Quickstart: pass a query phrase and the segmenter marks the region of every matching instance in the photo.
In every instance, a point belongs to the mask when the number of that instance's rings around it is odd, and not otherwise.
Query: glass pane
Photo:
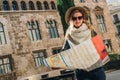
[[[3,60],[5,65],[6,62],[7,63],[9,63],[9,58],[4,58]]]
[[[41,52],[38,54],[41,56],[45,56],[43,54],[45,53]]]
[[[58,35],[58,31],[56,27],[54,27],[54,32],[56,37],[60,37]]]
[[[8,70],[7,65],[4,65],[5,71],[5,73],[8,73]]]
[[[36,34],[35,30],[32,30],[32,32],[34,40],[37,40]]]
[[[39,66],[41,66],[41,58],[38,58]]]
[[[0,27],[0,31],[3,31],[3,27],[1,25]]]
[[[37,29],[36,31],[37,39],[40,40],[41,36],[40,35],[40,31]]]
[[[38,54],[36,53],[34,53],[34,57],[38,57]]]
[[[33,26],[33,29],[37,29],[37,25],[35,23]]]
[[[0,74],[4,74],[5,73],[3,65],[1,66],[0,67]]]
[[[0,59],[0,65],[3,64],[2,61],[2,59]]]
[[[11,72],[11,68],[10,64],[7,64],[7,68],[8,72]]]
[[[31,22],[27,21],[27,25],[28,29],[31,29],[32,28],[30,23]]]
[[[35,60],[36,66],[38,66],[38,61],[36,57]]]
[[[51,30],[49,26],[48,28],[48,32],[51,39],[52,37]]]
[[[29,30],[30,39],[33,40],[32,33],[32,32],[33,31]]]
[[[0,33],[0,39],[3,45],[4,44],[6,43],[4,33],[2,33],[4,32]]]

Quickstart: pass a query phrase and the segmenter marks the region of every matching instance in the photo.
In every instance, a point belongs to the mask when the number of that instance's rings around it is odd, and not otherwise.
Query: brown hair
[[[77,10],[75,10],[71,12],[69,17],[71,17],[69,18],[73,17],[74,14],[78,12],[80,12],[82,14],[83,18],[83,23],[85,23],[88,27],[89,29],[94,30],[94,29],[91,24],[87,21],[83,11],[81,10],[75,9]]]

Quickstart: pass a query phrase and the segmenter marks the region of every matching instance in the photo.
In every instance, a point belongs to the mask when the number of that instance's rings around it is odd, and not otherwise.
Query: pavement
[[[120,70],[113,70],[115,69],[106,71],[105,70],[107,78],[106,80],[120,80]]]

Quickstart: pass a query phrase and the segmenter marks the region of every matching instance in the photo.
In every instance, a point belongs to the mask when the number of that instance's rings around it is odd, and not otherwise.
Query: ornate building
[[[109,5],[110,14],[111,14],[114,25],[114,26],[116,29],[116,36],[118,39],[118,43],[120,48],[120,5],[109,4],[111,5]]]
[[[63,44],[64,35],[63,34],[63,29],[61,23],[59,14],[57,8],[57,4],[56,0],[0,0],[0,80],[40,80],[41,78],[41,74],[45,72],[51,71],[51,69],[45,67],[42,60],[46,57],[56,53],[59,52],[59,51]]]
[[[63,44],[64,36],[59,14],[57,8],[57,4],[56,0],[0,0],[0,80],[40,80],[41,78],[45,78],[52,77],[56,79],[64,77],[67,73],[70,76],[67,76],[66,80],[74,80],[74,76],[72,71],[67,71],[70,73],[68,73],[63,70],[53,70],[44,66],[43,61],[42,61],[44,58],[57,53],[59,52]],[[108,10],[107,4],[106,4],[105,0],[98,0],[100,1],[94,0],[74,0],[76,6],[80,6],[84,7],[87,11],[89,15],[89,22],[95,26],[95,30],[101,35],[104,40],[104,41],[108,47],[108,51],[111,52],[120,52],[116,37],[115,36],[115,30],[113,26],[112,19]]]
[[[79,6],[84,7],[89,15],[88,21],[93,25],[98,34],[100,34],[103,39],[103,40],[107,47],[107,51],[111,53],[120,53],[120,48],[118,44],[118,40],[116,36],[115,37],[116,33],[115,28],[113,23],[112,18],[110,14],[110,12],[107,5],[106,0],[74,0],[75,4],[75,6]]]

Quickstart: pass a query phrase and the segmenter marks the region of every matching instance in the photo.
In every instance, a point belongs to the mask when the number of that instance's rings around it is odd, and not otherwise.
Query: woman
[[[68,9],[66,13],[65,18],[66,22],[69,26],[66,33],[65,38],[65,43],[63,47],[63,50],[66,50],[70,48],[70,47],[74,47],[74,46],[79,44],[86,40],[91,38],[92,37],[96,35],[96,33],[87,21],[87,16],[88,18],[87,14],[83,8],[79,7],[72,7]],[[104,71],[102,67],[100,67],[91,71],[87,71],[80,69],[76,69],[75,72],[77,80],[106,80],[106,77]]]

